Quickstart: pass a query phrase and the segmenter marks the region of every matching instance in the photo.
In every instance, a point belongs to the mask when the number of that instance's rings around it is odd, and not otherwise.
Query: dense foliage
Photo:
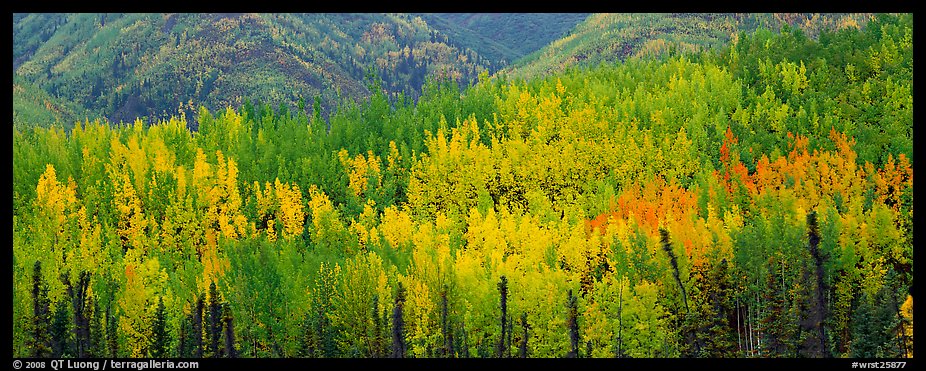
[[[871,14],[847,13],[752,13],[747,14],[711,13],[598,13],[589,16],[567,35],[543,47],[532,50],[528,56],[518,60],[505,70],[510,76],[529,78],[562,71],[571,66],[591,66],[639,57],[647,58],[660,55],[684,52],[695,53],[704,49],[721,47],[731,40],[737,39],[742,32],[750,33],[758,29],[768,29],[776,31],[784,27],[799,28],[809,36],[814,38],[822,29],[858,28],[866,22]]]
[[[250,104],[147,123],[116,125],[87,120],[72,128],[13,127],[13,356],[367,357],[911,357],[913,345],[912,15],[874,17],[863,29],[849,27],[808,38],[798,29],[744,34],[724,49],[566,70],[523,82],[483,75],[461,94],[453,81],[428,80],[418,101],[385,95],[375,84],[371,98],[360,106],[346,104],[326,120],[318,112]]]
[[[447,35],[452,40],[464,47],[474,50],[491,61],[512,62],[547,45],[551,42],[568,34],[576,25],[584,20],[589,14],[585,13],[426,13],[420,15],[429,25]],[[507,63],[498,63],[499,68]]]
[[[240,106],[249,99],[286,104],[294,109],[302,98],[309,101],[318,96],[326,115],[346,100],[359,101],[369,97],[368,76],[373,72],[383,80],[382,88],[390,95],[401,93],[416,98],[426,78],[435,75],[446,76],[464,84],[473,81],[482,70],[495,69],[495,64],[470,49],[454,46],[447,36],[432,28],[419,17],[405,14],[111,14],[80,13],[75,14],[33,13],[14,15],[13,50],[14,77],[47,91],[49,95],[75,104],[114,122],[132,122],[136,117],[167,118],[178,111],[195,112],[195,103],[211,107]],[[29,106],[14,106],[14,112],[25,111],[21,116],[37,116]]]

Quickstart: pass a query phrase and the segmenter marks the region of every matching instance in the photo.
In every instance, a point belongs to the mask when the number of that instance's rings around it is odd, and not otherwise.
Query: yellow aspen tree
[[[216,183],[210,193],[211,197],[211,201],[218,221],[218,228],[224,237],[236,239],[246,233],[247,220],[243,215],[240,210],[242,203],[241,197],[237,185],[237,178],[238,172],[236,162],[230,158],[226,159],[221,151],[216,151],[217,162],[216,173]]]
[[[293,184],[285,184],[276,179],[274,186],[276,197],[279,203],[278,218],[282,225],[283,238],[290,239],[302,234],[304,226],[305,215],[302,195],[297,185]]]
[[[389,245],[394,249],[405,250],[410,244],[415,229],[415,225],[407,211],[403,208],[401,209],[395,206],[389,206],[383,210],[382,221],[378,229]]]
[[[80,248],[80,233],[74,238],[74,231],[79,231],[79,203],[76,195],[77,185],[70,177],[65,185],[58,181],[56,171],[53,165],[47,164],[43,173],[39,178],[36,188],[36,197],[33,202],[34,218],[29,228],[34,241],[33,246],[38,251],[22,251],[16,248],[16,258],[33,263],[37,260],[41,260],[43,268],[43,278],[48,284],[49,291],[48,296],[52,303],[57,302],[64,294],[64,288],[59,275],[68,271],[64,259]]]
[[[906,346],[907,352],[904,356],[910,358],[913,356],[913,350],[914,336],[913,331],[914,327],[913,318],[913,299],[911,295],[907,295],[904,303],[902,304],[900,309],[904,323],[903,330],[904,331],[903,335],[907,342]]]
[[[368,199],[364,206],[363,212],[356,219],[352,219],[349,228],[357,237],[362,249],[367,250],[372,246],[379,247],[378,233],[374,234],[376,230],[377,220],[377,212],[375,208],[376,203],[373,199]]]
[[[370,179],[374,179],[374,187],[378,188],[381,184],[381,161],[379,157],[374,155],[372,151],[368,151],[366,155],[358,154],[351,158],[345,149],[341,149],[338,153],[338,159],[348,175],[348,187],[357,199],[362,200],[366,198]]]
[[[133,185],[128,176],[125,172],[121,172],[111,179],[116,190],[113,199],[113,205],[119,215],[118,232],[123,242],[123,248],[126,249],[131,247],[136,248],[143,249],[147,248],[145,230],[149,221],[145,218],[142,201],[137,194]]]
[[[131,133],[125,146],[125,164],[132,176],[134,188],[141,194],[147,194],[147,182],[150,164],[148,156],[142,147],[140,141],[144,140],[145,134],[142,121],[140,119],[136,119],[133,125]]]
[[[80,236],[76,248],[68,252],[66,260],[71,271],[75,273],[73,278],[77,279],[76,274],[82,272],[96,272],[101,271],[112,264],[104,250],[103,242],[101,238],[101,225],[97,220],[96,215],[91,219],[88,218],[85,206],[81,207],[77,212],[76,217],[80,232]]]
[[[126,338],[129,346],[128,352],[131,357],[144,357],[148,348],[153,342],[152,324],[157,306],[159,295],[163,295],[167,282],[168,277],[165,269],[161,267],[157,258],[145,257],[142,251],[138,249],[132,248],[127,251],[123,262],[124,266],[125,289],[121,291],[117,299],[117,303],[122,310],[123,316],[119,322],[120,329]],[[171,294],[164,297],[170,298]]]

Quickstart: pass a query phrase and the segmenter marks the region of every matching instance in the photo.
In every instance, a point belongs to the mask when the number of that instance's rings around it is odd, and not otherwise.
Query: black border
[[[12,30],[12,13],[29,12],[205,12],[217,11],[302,12],[482,12],[486,13],[505,12],[543,13],[556,12],[734,12],[885,12],[914,13],[914,24],[919,23],[914,10],[914,2],[881,1],[875,2],[798,2],[780,1],[765,3],[750,1],[729,5],[694,2],[636,1],[597,2],[584,0],[571,0],[554,3],[481,1],[385,2],[364,3],[336,1],[310,1],[273,1],[224,3],[136,2],[113,3],[89,1],[80,1],[56,3],[15,1],[11,14],[4,19]],[[192,359],[168,358],[173,361],[198,361],[200,370],[239,368],[330,368],[394,367],[432,369],[437,367],[467,369],[480,366],[547,367],[604,367],[614,369],[646,367],[694,368],[776,369],[801,368],[853,369],[852,362],[898,361],[906,363],[905,369],[913,368],[921,352],[914,348],[914,357],[910,359],[706,359],[446,359],[251,359]],[[12,305],[12,269],[6,277]],[[914,27],[914,40],[923,38],[922,27]],[[12,335],[12,320],[5,323],[8,334]],[[914,318],[922,319],[921,310],[916,307]],[[4,351],[12,359],[12,347],[8,346]],[[11,56],[8,60],[12,72],[12,46],[9,48]],[[914,216],[914,231],[921,229]],[[7,307],[8,318],[12,319],[12,307]],[[7,216],[12,227],[12,207]],[[7,256],[12,264],[12,248]],[[914,127],[918,117],[914,110]],[[916,334],[920,327],[914,321]],[[914,79],[914,99],[917,84]],[[914,208],[919,203],[914,196]],[[144,359],[118,359],[139,361]],[[919,143],[914,132],[914,142]],[[914,273],[915,279],[921,274]],[[12,73],[9,82],[12,86]],[[9,39],[12,45],[12,34]]]

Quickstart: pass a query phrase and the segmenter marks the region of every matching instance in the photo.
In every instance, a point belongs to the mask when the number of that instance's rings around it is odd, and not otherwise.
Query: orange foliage
[[[901,195],[908,186],[912,189],[913,179],[913,170],[908,158],[904,154],[900,154],[896,160],[890,154],[882,168],[877,170],[872,176],[874,183],[878,202],[883,203],[891,207],[893,210],[898,211],[901,203]]]
[[[587,226],[590,231],[598,230],[600,234],[605,231],[609,222],[614,219],[621,220],[632,219],[652,236],[656,235],[660,226],[666,225],[670,222],[680,222],[688,220],[696,213],[697,201],[696,193],[683,188],[674,182],[667,184],[661,177],[643,186],[634,184],[618,197],[612,207],[612,211],[604,213],[587,222]]]
[[[714,172],[728,192],[733,193],[736,189],[735,184],[742,184],[750,196],[754,197],[767,191],[778,190],[784,187],[791,188],[810,205],[817,205],[824,196],[833,196],[839,193],[844,201],[859,196],[864,187],[864,174],[856,163],[857,156],[853,149],[855,141],[844,134],[831,130],[830,137],[836,147],[836,151],[808,151],[809,139],[805,136],[788,133],[790,151],[785,156],[781,156],[772,161],[764,154],[757,162],[754,171],[751,175],[730,147],[738,142],[728,130],[726,138],[721,148],[721,156],[722,170]]]
[[[134,265],[132,264],[127,264],[125,268],[125,275],[129,283],[133,282],[136,276],[135,274]]]
[[[725,137],[720,149],[720,160],[722,168],[722,184],[729,194],[734,193],[735,189],[734,185],[738,182],[750,190],[755,190],[755,186],[751,180],[747,168],[743,165],[735,148],[738,144],[738,138],[734,136],[729,126],[723,137]]]

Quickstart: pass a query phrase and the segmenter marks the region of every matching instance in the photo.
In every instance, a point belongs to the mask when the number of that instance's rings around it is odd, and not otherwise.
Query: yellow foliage
[[[145,218],[142,201],[138,196],[127,173],[123,171],[112,180],[116,188],[113,199],[113,205],[119,214],[118,231],[119,235],[127,242],[126,248],[130,246],[141,249],[146,248],[146,230],[149,221]]]
[[[182,166],[177,166],[175,172],[177,182],[176,191],[177,199],[181,200],[185,199],[186,195],[187,181],[186,169]]]
[[[907,295],[906,299],[900,308],[904,322],[903,327],[904,335],[907,343],[906,346],[907,352],[904,356],[911,359],[913,355],[914,324],[913,319],[913,299],[911,295]]]
[[[376,182],[375,186],[379,186],[380,182],[381,162],[379,157],[374,155],[372,151],[368,151],[366,158],[361,153],[351,159],[346,150],[342,149],[338,153],[339,160],[347,173],[349,181],[348,187],[357,198],[365,198],[365,193],[367,189],[369,179],[373,178]],[[392,148],[395,148],[393,143]]]
[[[76,184],[69,178],[68,187],[58,182],[56,172],[52,164],[47,164],[45,172],[40,177],[36,189],[36,194],[35,205],[45,215],[49,216],[56,225],[60,225],[64,223],[68,215],[77,202],[76,193]]]
[[[278,217],[282,223],[284,238],[289,239],[302,233],[305,216],[305,213],[303,209],[302,196],[298,186],[294,184],[287,185],[282,183],[277,179],[274,187],[279,204],[279,213]]]
[[[394,206],[389,206],[383,212],[382,221],[379,230],[391,247],[395,248],[399,248],[407,243],[411,241],[415,227],[410,216],[404,209],[400,210]]]
[[[142,251],[131,247],[127,252],[124,260],[125,274],[125,288],[118,299],[118,304],[124,313],[119,323],[120,329],[125,336],[130,347],[129,351],[130,357],[143,357],[148,356],[145,352],[152,342],[153,336],[151,324],[157,307],[157,296],[163,294],[167,281],[167,274],[165,269],[160,266],[158,259],[145,257]]]
[[[211,283],[218,284],[220,279],[225,273],[229,269],[230,263],[227,259],[219,254],[216,237],[212,230],[206,230],[206,244],[203,249],[201,259],[203,266],[203,271],[201,279],[198,283],[199,292],[208,292]]]

